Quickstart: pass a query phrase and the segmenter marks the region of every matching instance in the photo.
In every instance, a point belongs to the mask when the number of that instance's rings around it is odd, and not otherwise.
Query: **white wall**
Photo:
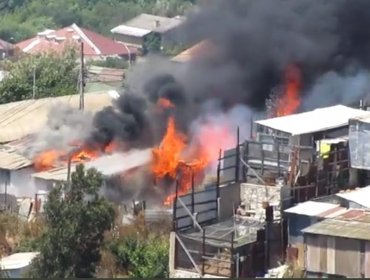
[[[34,197],[36,192],[39,190],[48,190],[47,185],[39,182],[35,183],[35,179],[31,175],[36,171],[31,167],[11,171],[3,170],[0,171],[0,193],[5,193],[5,186],[7,183],[7,193],[19,197]]]

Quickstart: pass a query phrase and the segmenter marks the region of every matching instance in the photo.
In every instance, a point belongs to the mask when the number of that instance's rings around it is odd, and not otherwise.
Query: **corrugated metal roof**
[[[85,163],[84,164],[86,168],[95,168],[105,176],[111,176],[119,173],[123,173],[134,168],[138,167],[143,166],[149,163],[151,159],[152,153],[151,149],[147,149],[143,150],[136,150],[130,151],[126,153],[117,153],[110,155],[106,155]],[[66,166],[61,167],[42,172],[34,173],[32,177],[50,181],[66,181],[67,179],[68,170]],[[76,164],[71,164],[71,173],[75,171]]]
[[[369,215],[370,214],[363,209],[347,209],[347,211],[343,213],[342,213],[336,217],[336,219],[343,220],[353,220],[360,221],[361,218],[367,215]]]
[[[322,202],[310,201],[305,201],[307,202],[300,203],[295,206],[285,210],[283,212],[287,213],[310,216],[320,216],[331,210],[335,209],[340,208],[340,204],[334,204]]]
[[[12,152],[0,151],[0,169],[11,170],[17,170],[22,168],[27,167],[32,165],[32,161],[26,158],[25,157],[14,152]]]
[[[355,221],[346,221],[334,219],[327,219],[306,228],[301,231],[307,234],[324,235],[331,236],[348,238],[364,240],[370,240],[370,223],[366,223]]]
[[[356,203],[367,208],[370,208],[370,199],[369,201],[370,193],[370,186],[369,186],[362,188],[345,192],[341,192],[336,194],[336,196],[338,196],[349,201],[355,202]]]
[[[368,114],[363,116],[356,117],[352,118],[357,121],[366,123],[370,123],[370,112],[368,111],[367,110]]]
[[[142,37],[150,33],[151,31],[151,30],[140,28],[133,27],[125,25],[120,25],[111,29],[111,32],[115,34],[120,34],[125,35],[138,37]]]
[[[347,126],[349,119],[369,114],[369,112],[358,109],[354,109],[343,105],[337,105],[324,108],[320,108],[307,112],[262,120],[256,121],[254,122],[256,123],[270,128],[288,133],[292,135],[298,135],[316,132]]]
[[[0,143],[10,142],[24,137],[30,134],[37,133],[43,128],[47,121],[48,114],[51,108],[57,104],[65,104],[75,108],[79,108],[79,95],[68,95],[70,96],[54,97],[32,100],[27,100],[9,103],[0,105]],[[98,92],[94,93],[85,93],[85,110],[88,111],[95,112],[100,110],[106,106],[111,105],[113,99],[105,92]]]
[[[139,15],[126,22],[124,25],[148,30],[153,31],[160,27],[171,25],[175,22],[178,23],[179,19],[175,17],[175,18],[164,17],[150,14],[143,13]]]

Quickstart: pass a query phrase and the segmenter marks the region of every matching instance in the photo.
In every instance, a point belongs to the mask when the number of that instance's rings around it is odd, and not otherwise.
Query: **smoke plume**
[[[291,63],[298,66],[302,75],[302,83],[303,109],[310,109],[324,104],[329,105],[339,102],[351,103],[368,92],[369,86],[366,78],[370,64],[370,4],[367,0],[212,0],[202,2],[197,10],[189,14],[186,21],[177,32],[177,38],[190,46],[202,40],[209,42],[208,49],[199,56],[186,63],[175,63],[161,57],[148,57],[144,63],[138,63],[127,76],[124,91],[115,104],[96,114],[92,122],[94,129],[87,139],[94,144],[105,144],[115,139],[125,142],[129,148],[135,146],[150,146],[159,141],[164,132],[167,114],[174,114],[181,129],[189,132],[193,122],[214,113],[204,105],[213,100],[219,104],[218,111],[227,112],[236,106],[246,115],[251,111],[263,111],[271,90],[284,83],[284,72]],[[160,113],[155,109],[157,101],[163,97],[174,103],[175,107]],[[238,124],[249,122],[243,118]]]

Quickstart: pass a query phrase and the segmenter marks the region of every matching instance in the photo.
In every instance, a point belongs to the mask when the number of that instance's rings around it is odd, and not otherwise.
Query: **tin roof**
[[[330,236],[347,238],[365,240],[370,240],[370,223],[367,223],[355,221],[346,221],[334,219],[326,219],[322,221],[308,227],[301,231],[305,234],[324,235]]]
[[[356,203],[367,208],[370,208],[370,203],[369,199],[370,193],[370,186],[365,187],[345,192],[341,192],[336,194],[335,195],[342,198]]]
[[[339,204],[335,204],[322,202],[310,201],[305,201],[307,202],[300,203],[295,206],[285,210],[283,211],[287,213],[310,216],[325,216],[326,213],[331,214],[334,209],[338,209],[341,208]]]
[[[85,163],[84,162],[85,168],[95,168],[105,176],[111,176],[120,173],[120,174],[132,169],[148,164],[150,162],[152,153],[151,154],[151,149],[146,149],[144,150],[136,150],[130,151],[126,153],[117,153],[110,155],[106,155]],[[66,181],[67,179],[68,170],[67,166],[62,166],[64,167],[60,167],[46,171],[35,173],[31,176],[33,177],[45,180],[52,181]],[[71,172],[74,172],[76,167],[76,163],[71,166]]]
[[[299,135],[323,131],[336,128],[347,126],[349,119],[356,117],[367,115],[370,113],[359,109],[355,109],[342,105],[337,105],[324,108],[320,108],[307,112],[279,117],[256,121],[254,122],[256,123],[270,128],[288,133],[292,135]]]
[[[9,170],[17,170],[22,168],[27,167],[32,165],[32,161],[25,157],[21,155],[14,152],[0,151],[0,169]]]

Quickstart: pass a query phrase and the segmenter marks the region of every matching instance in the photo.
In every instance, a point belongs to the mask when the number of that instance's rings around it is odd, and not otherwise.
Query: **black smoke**
[[[170,100],[177,106],[171,111],[185,130],[190,123],[200,115],[204,104],[212,100],[225,110],[237,105],[243,104],[254,110],[263,111],[266,99],[270,96],[272,90],[283,83],[284,72],[290,64],[296,64],[301,71],[303,83],[302,96],[313,96],[320,95],[318,99],[309,97],[311,107],[343,101],[351,102],[363,95],[370,88],[370,84],[366,82],[356,88],[358,92],[343,92],[335,94],[328,89],[346,88],[343,84],[348,80],[353,84],[357,84],[357,75],[366,76],[370,65],[370,1],[366,0],[210,0],[199,3],[199,9],[188,15],[186,21],[177,32],[178,39],[189,45],[206,39],[211,45],[199,56],[185,64],[170,63],[164,59],[150,60],[140,66],[140,71],[133,71],[127,82],[129,90],[120,97],[114,107],[106,108],[95,116],[96,131],[93,138],[99,141],[107,141],[116,138],[132,142],[144,140],[154,142],[160,137],[153,134],[163,131],[165,116],[155,113],[150,109],[162,96]]]

